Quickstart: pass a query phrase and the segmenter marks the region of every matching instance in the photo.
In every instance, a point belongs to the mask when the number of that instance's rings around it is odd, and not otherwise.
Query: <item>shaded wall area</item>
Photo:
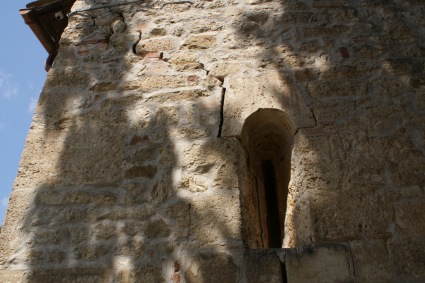
[[[93,282],[340,282],[419,282],[425,277],[425,265],[422,254],[425,229],[420,221],[425,211],[424,184],[425,149],[424,138],[424,36],[423,1],[268,1],[254,0],[174,2],[158,1],[74,13],[61,39],[61,47],[42,93],[22,158],[1,237],[0,248],[0,277],[13,282]],[[241,133],[248,118],[267,108],[288,118],[278,122],[272,114],[269,128],[288,129],[285,149],[291,165],[276,171],[276,177],[289,181],[285,215],[278,216],[284,220],[282,249],[248,249],[252,225],[246,219],[243,189],[250,177],[250,155]],[[113,1],[81,1],[72,8],[79,10],[103,7]]]
[[[238,42],[253,53],[258,54],[257,69],[238,75],[230,75],[227,82],[230,103],[238,103],[240,111],[225,113],[229,134],[237,134],[234,121],[246,119],[256,107],[264,108],[271,107],[280,109],[291,116],[297,128],[293,144],[284,247],[302,247],[333,243],[347,243],[352,254],[356,280],[360,282],[420,281],[424,274],[424,264],[416,252],[423,247],[423,226],[413,219],[424,206],[424,158],[423,128],[424,114],[424,31],[414,23],[423,23],[424,4],[419,1],[286,1],[278,2],[251,1],[255,5],[244,8],[239,26]]]

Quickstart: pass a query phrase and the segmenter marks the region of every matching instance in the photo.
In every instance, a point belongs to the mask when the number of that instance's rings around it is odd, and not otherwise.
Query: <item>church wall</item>
[[[348,0],[274,1],[250,0],[212,1],[151,1],[101,8],[118,2],[77,0],[69,17],[69,24],[62,36],[60,49],[41,94],[27,139],[0,238],[0,278],[13,282],[285,282],[417,282],[425,279],[425,226],[422,220],[425,216],[425,98],[424,3],[420,1],[352,1]],[[254,169],[253,141],[245,143],[246,121],[260,112],[259,123],[283,129],[285,150],[276,150],[290,167],[290,173],[274,172],[278,177],[289,174],[281,249],[253,249],[251,233],[261,234],[260,227],[248,221],[261,197],[255,197],[255,181],[262,179]]]

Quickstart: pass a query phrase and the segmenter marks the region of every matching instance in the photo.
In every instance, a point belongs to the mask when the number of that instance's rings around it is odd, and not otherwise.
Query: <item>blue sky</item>
[[[19,14],[19,9],[24,7],[32,0],[16,0],[12,1],[1,1],[0,8],[3,13],[0,19],[0,32],[1,36],[0,53],[0,224],[3,222],[12,185],[17,173],[18,165],[32,117],[33,112],[46,77],[44,69],[44,62],[47,57],[47,53]]]

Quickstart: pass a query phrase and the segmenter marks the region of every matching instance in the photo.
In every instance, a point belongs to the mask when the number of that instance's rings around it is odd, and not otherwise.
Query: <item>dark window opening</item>
[[[278,197],[276,183],[275,170],[273,165],[271,161],[268,160],[263,162],[262,167],[264,182],[265,197],[266,209],[266,213],[268,236],[268,244],[269,248],[281,248],[282,243],[280,219],[279,215],[278,202]]]
[[[241,211],[243,223],[243,241],[250,248],[282,248],[285,235],[285,224],[289,182],[292,145],[292,137],[294,133],[294,128],[291,121],[285,113],[276,109],[260,109],[246,119],[241,134],[241,140],[246,152],[243,172],[240,176],[241,192],[240,196],[241,202]]]

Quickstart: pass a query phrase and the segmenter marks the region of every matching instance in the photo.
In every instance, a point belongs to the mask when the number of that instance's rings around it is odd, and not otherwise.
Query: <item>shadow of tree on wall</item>
[[[114,33],[110,26],[137,12],[132,8],[113,7],[109,9],[78,13],[72,16],[69,23],[77,30],[64,32],[60,53],[50,73],[38,105],[30,135],[36,139],[28,142],[21,166],[30,170],[18,178],[16,188],[31,187],[35,188],[24,219],[24,241],[18,249],[23,253],[16,259],[27,263],[29,282],[57,282],[58,278],[64,282],[103,282],[111,280],[122,282],[148,282],[179,281],[185,276],[187,282],[211,281],[209,273],[221,277],[230,274],[231,278],[222,277],[225,282],[235,281],[238,272],[232,260],[232,248],[242,248],[239,230],[239,218],[231,219],[237,213],[233,204],[238,198],[237,187],[233,187],[219,179],[205,178],[233,166],[234,160],[226,160],[236,153],[240,144],[233,138],[220,140],[216,138],[220,114],[220,104],[211,102],[220,101],[221,97],[207,93],[198,93],[197,89],[148,94],[146,90],[135,85],[143,81],[129,81],[126,77],[137,72],[145,80],[153,79],[157,68],[161,71],[172,68],[169,63],[159,61],[155,64],[149,64],[149,59],[132,54],[133,45],[138,39],[138,34],[130,33],[135,26],[127,26],[127,31]],[[195,171],[194,176],[186,176],[181,167]],[[145,12],[139,24],[150,20],[149,12]],[[196,152],[195,160],[190,161],[191,151]],[[216,184],[218,188],[214,194],[208,193]],[[212,124],[208,129],[201,124],[206,122]],[[143,71],[152,72],[153,76],[143,75]],[[147,64],[135,64],[144,60]]]
[[[103,282],[109,280],[155,282],[168,281],[211,282],[216,274],[223,282],[248,281],[243,269],[243,245],[233,204],[239,200],[237,178],[225,174],[242,171],[245,153],[235,137],[216,138],[220,114],[220,97],[215,89],[203,92],[195,87],[182,89],[191,83],[186,80],[181,90],[148,92],[141,85],[173,67],[167,62],[159,61],[155,64],[137,64],[146,59],[132,54],[133,45],[139,38],[134,25],[151,21],[154,15],[142,7],[133,5],[129,8],[118,7],[75,15],[71,22],[78,32],[63,36],[61,49],[41,96],[21,166],[29,171],[19,175],[14,189],[35,188],[26,213],[23,227],[25,236],[14,261],[27,262],[29,282],[56,282],[59,277],[64,281]],[[284,97],[279,87],[270,93],[285,111],[294,116],[298,131],[294,138],[288,219],[293,223],[288,246],[367,239],[390,248],[389,257],[397,256],[401,241],[413,234],[394,225],[393,208],[413,202],[407,198],[401,203],[392,194],[400,187],[424,186],[424,177],[411,162],[424,163],[423,144],[418,138],[417,119],[423,119],[424,111],[411,101],[420,97],[422,73],[417,71],[419,67],[407,59],[423,49],[404,32],[415,30],[411,22],[405,22],[401,12],[419,4],[411,2],[400,8],[398,2],[320,6],[325,1],[292,1],[273,1],[247,7],[232,20],[241,48],[254,47],[252,57],[258,56],[258,71],[273,70],[288,87]],[[140,23],[128,23],[126,31],[113,33],[111,27],[116,20],[124,21],[132,16],[140,16]],[[390,275],[393,269],[398,276],[409,275],[404,266],[395,264],[387,269]],[[293,108],[309,109],[307,123]],[[225,104],[225,113],[238,111],[238,105]],[[412,242],[425,245],[418,234]],[[132,75],[139,76],[141,80],[129,81]]]

